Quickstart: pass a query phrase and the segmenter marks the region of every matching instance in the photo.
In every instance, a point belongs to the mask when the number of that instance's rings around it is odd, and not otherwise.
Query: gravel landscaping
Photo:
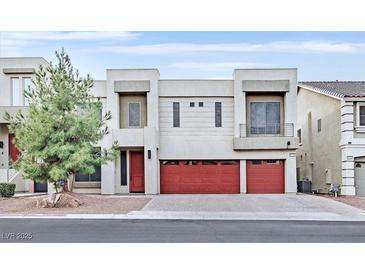
[[[3,198],[0,198],[0,214],[48,214],[52,215],[75,214],[124,214],[133,211],[140,210],[152,199],[147,197],[115,197],[111,198],[111,196],[80,194],[79,194],[71,194],[81,200],[84,204],[76,208],[36,208],[37,199],[41,199],[46,196],[36,197]]]
[[[361,197],[343,196],[334,197],[329,195],[324,195],[324,197],[332,199],[336,201],[341,202],[346,204],[360,209],[365,210],[365,198]]]

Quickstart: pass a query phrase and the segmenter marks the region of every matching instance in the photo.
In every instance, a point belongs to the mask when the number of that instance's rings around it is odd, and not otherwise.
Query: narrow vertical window
[[[12,105],[15,106],[21,106],[22,104],[22,98],[20,89],[20,85],[19,78],[11,78],[11,82],[12,98]]]
[[[299,144],[303,143],[302,142],[301,129],[298,129],[297,132],[297,136],[299,140]]]
[[[121,156],[120,154],[121,160],[121,184],[122,186],[126,186],[127,184],[127,152],[125,151],[121,151]]]
[[[140,103],[129,103],[129,113],[128,111],[129,117],[129,127],[140,127]]]
[[[180,106],[179,102],[173,102],[173,127],[180,127]]]
[[[317,128],[318,132],[321,132],[321,119],[318,119],[317,122]]]
[[[365,106],[359,106],[359,125],[361,126],[365,126]]]
[[[29,92],[32,87],[32,83],[31,78],[23,78],[23,89]],[[29,106],[29,99],[25,97],[25,96],[23,93],[24,99],[24,104],[25,106]]]
[[[215,127],[222,127],[222,103],[220,102],[215,102]]]

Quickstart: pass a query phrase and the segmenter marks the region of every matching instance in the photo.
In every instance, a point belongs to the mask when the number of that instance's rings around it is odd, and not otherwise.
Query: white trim
[[[141,110],[142,112],[141,107],[141,102],[128,102],[128,128],[141,128],[142,121],[141,120],[142,113]],[[130,104],[138,104],[139,106],[139,125],[137,126],[131,126],[130,123],[129,115],[130,111]]]

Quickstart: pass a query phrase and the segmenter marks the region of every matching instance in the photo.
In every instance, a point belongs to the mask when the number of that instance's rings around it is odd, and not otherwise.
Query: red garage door
[[[240,192],[239,181],[239,161],[179,161],[173,160],[175,161],[161,161],[160,177],[161,184],[161,188],[160,190],[162,194],[232,194]]]
[[[247,193],[284,193],[284,161],[280,160],[247,160],[247,168],[246,170],[247,174],[246,181],[247,179]]]

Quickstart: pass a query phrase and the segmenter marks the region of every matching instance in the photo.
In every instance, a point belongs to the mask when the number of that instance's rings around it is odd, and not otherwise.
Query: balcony
[[[240,133],[239,138],[234,138],[233,145],[233,150],[281,150],[285,149],[292,150],[298,148],[298,138],[294,137],[294,123],[289,123],[281,124],[272,124],[266,124],[262,125],[240,124]]]
[[[244,124],[240,124],[240,138],[249,137],[294,137],[294,124],[292,123],[279,124],[277,123],[270,123],[272,124],[256,125]]]

